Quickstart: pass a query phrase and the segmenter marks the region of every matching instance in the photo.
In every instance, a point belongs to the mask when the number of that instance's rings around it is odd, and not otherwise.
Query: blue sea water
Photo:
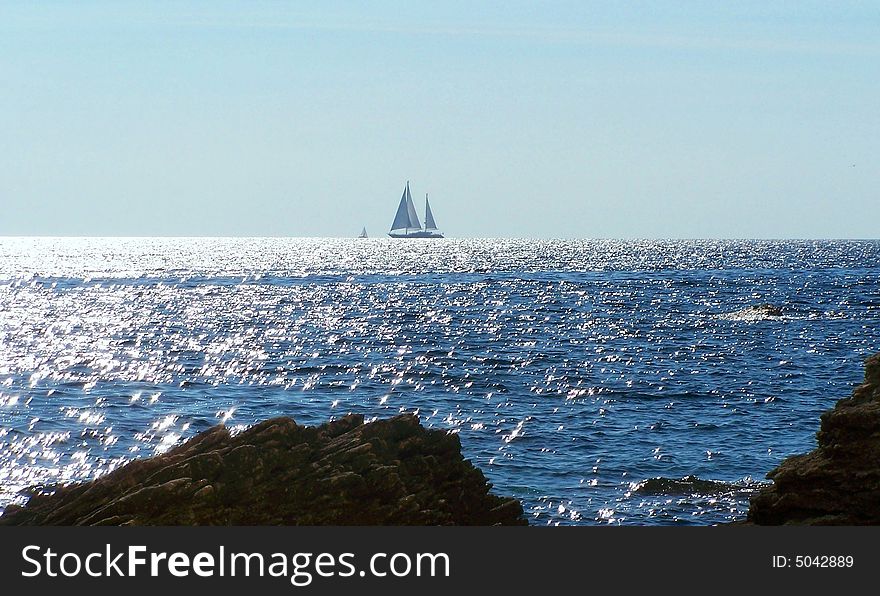
[[[880,348],[880,241],[671,241],[444,239],[0,238],[0,507],[25,501],[30,486],[90,479],[134,458],[154,455],[219,422],[237,429],[280,414],[311,425],[355,411],[371,418],[415,411],[425,425],[459,434],[465,455],[486,473],[498,493],[521,498],[531,524],[713,524],[744,518],[749,496],[783,457],[813,448],[820,415],[862,379],[862,359]],[[763,307],[763,303],[781,308],[780,317]]]

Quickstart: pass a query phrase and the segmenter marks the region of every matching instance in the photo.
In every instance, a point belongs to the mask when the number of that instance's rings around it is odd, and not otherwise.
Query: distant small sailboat
[[[364,226],[362,230],[362,231],[358,237],[359,238],[368,238],[367,232]]]
[[[439,232],[430,207],[426,193],[425,224],[424,229],[417,215],[411,195],[408,180],[407,182],[389,233],[391,238],[444,238],[443,234]]]

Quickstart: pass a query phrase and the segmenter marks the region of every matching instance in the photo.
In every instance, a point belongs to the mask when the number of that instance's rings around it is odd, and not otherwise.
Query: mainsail
[[[433,216],[428,200],[428,196],[426,192],[426,204],[425,227],[426,230],[438,230],[435,222]]]
[[[412,228],[421,229],[421,224],[417,215],[411,195],[408,182],[406,188],[407,202],[407,210],[408,214],[409,222],[408,228]]]
[[[408,181],[402,196],[392,225],[391,230],[405,229],[408,230],[412,229],[421,230],[421,224],[416,213],[410,192]]]

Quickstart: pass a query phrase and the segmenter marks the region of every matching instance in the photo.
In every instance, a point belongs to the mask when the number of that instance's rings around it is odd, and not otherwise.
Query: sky
[[[880,3],[870,2],[624,2],[318,1],[23,2],[0,0],[0,235],[167,236],[356,236],[364,225],[371,236],[386,235],[407,179],[421,214],[427,192],[438,226],[450,237],[633,238],[877,238],[880,185]]]

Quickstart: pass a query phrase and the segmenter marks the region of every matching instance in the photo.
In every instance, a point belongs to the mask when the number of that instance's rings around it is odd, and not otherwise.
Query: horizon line
[[[880,242],[880,238],[856,237],[705,237],[659,237],[643,236],[621,237],[582,237],[560,236],[468,236],[454,237],[446,236],[435,240],[525,240],[590,241],[744,241],[845,241]],[[170,239],[331,239],[374,240],[381,239],[398,241],[402,239],[389,237],[385,234],[363,238],[355,236],[309,236],[287,235],[181,235],[174,234],[142,235],[122,235],[42,234],[8,234],[0,233],[0,239]]]

